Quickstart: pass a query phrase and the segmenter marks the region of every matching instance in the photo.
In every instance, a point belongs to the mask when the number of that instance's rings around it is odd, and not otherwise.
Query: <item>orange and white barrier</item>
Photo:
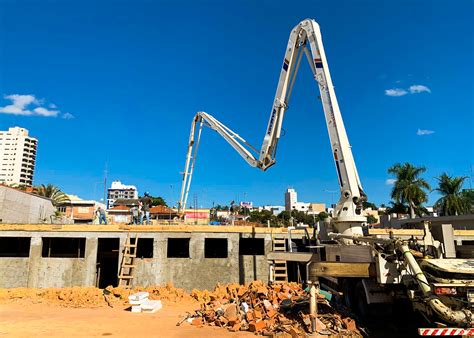
[[[464,329],[460,328],[419,328],[418,331],[419,335],[424,336],[474,336],[474,328],[468,328]]]

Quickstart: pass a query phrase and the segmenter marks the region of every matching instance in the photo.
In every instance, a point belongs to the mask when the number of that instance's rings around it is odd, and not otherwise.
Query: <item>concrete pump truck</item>
[[[330,75],[319,26],[314,20],[306,19],[293,28],[290,34],[267,127],[260,151],[238,134],[207,113],[198,111],[192,122],[182,183],[179,211],[185,210],[203,125],[213,129],[225,139],[244,159],[248,164],[264,171],[276,163],[277,145],[281,135],[282,125],[302,58],[306,57],[319,90],[340,188],[340,197],[329,223],[325,223],[321,239],[311,244],[312,236],[306,236],[302,239],[306,244],[304,252],[273,252],[268,255],[270,264],[275,261],[292,261],[305,264],[307,281],[324,280],[326,284],[343,291],[347,305],[364,313],[370,305],[389,303],[400,297],[407,299],[415,309],[431,320],[440,324],[455,326],[462,330],[473,327],[474,288],[474,259],[447,258],[445,248],[447,244],[433,237],[429,225],[425,224],[421,238],[404,238],[391,236],[387,238],[365,235],[366,218],[362,214],[362,202],[367,199],[360,181]]]

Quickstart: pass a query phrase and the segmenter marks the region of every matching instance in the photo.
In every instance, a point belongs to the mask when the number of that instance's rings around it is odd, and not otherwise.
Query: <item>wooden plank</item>
[[[453,230],[454,236],[474,236],[474,230]]]
[[[372,263],[353,263],[331,262],[314,262],[310,264],[309,269],[310,279],[316,277],[359,277],[364,278],[374,276],[375,272],[375,265]]]
[[[423,230],[421,229],[396,229],[384,228],[382,229],[369,229],[369,234],[372,235],[389,235],[390,232],[393,232],[394,236],[401,235],[405,236],[409,236],[413,235],[416,236],[423,235]]]
[[[288,234],[288,228],[273,228],[263,227],[241,226],[222,226],[200,225],[139,225],[129,226],[118,224],[99,225],[77,224],[56,225],[48,224],[0,224],[0,231],[43,231],[47,232],[51,231],[66,232],[82,232],[86,231],[95,232],[177,232],[199,232],[222,233],[246,233],[250,234],[254,233],[261,234]],[[304,230],[296,230],[291,232],[297,234],[304,234]]]
[[[285,261],[304,262],[308,262],[314,258],[315,260],[318,255],[313,253],[305,252],[285,252],[271,251],[267,256],[267,260],[272,261]]]

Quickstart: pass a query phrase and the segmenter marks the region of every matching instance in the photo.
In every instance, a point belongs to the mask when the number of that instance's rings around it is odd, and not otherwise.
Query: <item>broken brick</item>
[[[291,327],[289,331],[290,334],[292,338],[296,338],[300,337],[301,332],[297,329],[295,327]]]
[[[345,326],[345,328],[351,331],[357,331],[357,327],[355,321],[352,319],[348,317],[343,319],[342,320]]]
[[[194,326],[201,326],[203,323],[203,321],[201,317],[197,317],[193,318],[193,319],[191,323]]]
[[[258,320],[258,321],[250,323],[249,326],[249,331],[254,332],[259,332],[263,330],[266,326],[266,324],[264,320]]]
[[[261,312],[257,310],[254,310],[254,318],[258,320],[258,319],[262,319],[263,317]]]
[[[268,310],[266,311],[268,312],[266,312],[268,316],[268,317],[272,318],[276,316],[277,312],[277,311],[272,308]]]

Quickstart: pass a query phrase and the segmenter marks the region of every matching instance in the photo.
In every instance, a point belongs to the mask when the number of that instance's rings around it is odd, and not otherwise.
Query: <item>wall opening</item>
[[[84,258],[86,238],[76,238],[42,237],[42,257],[59,258]]]
[[[0,257],[29,257],[31,238],[29,237],[0,237]]]
[[[264,239],[262,238],[240,238],[239,241],[239,255],[264,255],[265,253],[265,246]]]
[[[188,258],[190,257],[189,252],[189,248],[190,238],[168,238],[167,245],[167,257],[170,258]]]
[[[228,242],[227,238],[205,238],[204,247],[204,257],[207,258],[227,258],[228,256]]]
[[[119,255],[120,239],[118,238],[98,238],[98,244],[96,266],[96,286],[100,288],[105,288],[110,285],[117,286],[118,280]]]
[[[136,257],[139,258],[153,258],[154,243],[154,239],[152,238],[140,238],[138,239],[137,252]]]

